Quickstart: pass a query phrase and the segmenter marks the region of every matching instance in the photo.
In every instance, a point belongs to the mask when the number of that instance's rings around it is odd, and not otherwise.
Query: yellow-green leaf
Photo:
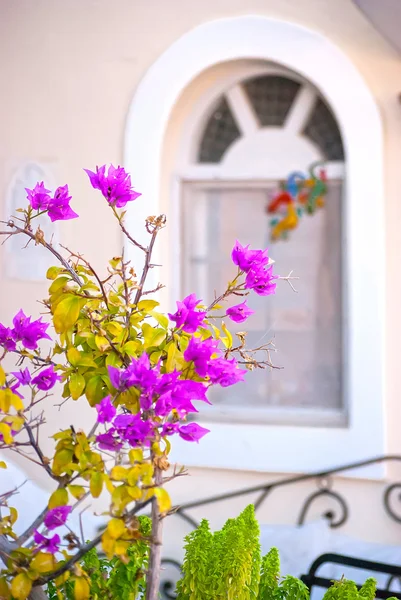
[[[77,373],[72,373],[69,380],[69,387],[71,396],[73,400],[77,400],[82,394],[85,388],[85,383],[86,383],[84,378],[81,374]]]
[[[11,434],[11,429],[6,423],[2,422],[0,424],[0,434],[2,434],[4,442],[9,445],[13,443],[13,438]]]
[[[227,336],[226,338],[222,338],[222,341],[227,348],[231,348],[233,340],[231,332],[228,330],[224,322],[222,322],[222,329],[226,335]]]
[[[147,348],[151,347],[158,346],[165,340],[166,336],[166,331],[161,328],[156,328],[156,329],[147,323],[145,323],[142,327],[143,336],[144,340],[144,347]]]
[[[167,491],[163,488],[155,488],[154,491],[154,495],[156,496],[159,509],[161,513],[165,513],[169,511],[170,510],[172,506],[170,497]]]
[[[32,586],[32,582],[26,573],[19,573],[13,578],[11,585],[11,589],[12,597],[16,600],[26,600],[30,593]]]
[[[104,385],[101,375],[95,375],[87,381],[85,390],[85,394],[91,406],[95,405],[106,395],[103,393]]]
[[[54,280],[62,270],[60,267],[53,266],[48,269],[46,274],[46,278],[50,280]]]
[[[74,347],[72,347],[68,349],[67,354],[67,358],[69,362],[72,366],[76,367],[78,366],[81,355],[81,353]]]
[[[55,560],[54,556],[50,553],[42,552],[38,552],[40,553],[36,554],[31,563],[31,568],[39,572],[39,573],[43,573],[48,572],[53,570],[55,566]]]
[[[141,462],[143,459],[143,450],[138,448],[139,449],[131,449],[128,454],[131,464],[133,464],[136,462]]]
[[[17,509],[13,507],[9,507],[9,511],[10,513],[9,518],[10,522],[12,525],[17,521],[18,517],[18,513]]]
[[[1,577],[0,580],[0,598],[6,600],[10,600],[11,596],[11,594],[9,586],[5,577]]]
[[[85,489],[83,486],[77,485],[68,485],[68,490],[73,497],[78,500],[82,498],[85,494]]]
[[[160,306],[158,302],[154,300],[141,300],[137,305],[137,309],[140,311],[146,312],[148,313],[158,306]]]
[[[53,294],[64,287],[70,280],[70,278],[65,276],[63,276],[54,280],[52,284],[50,285],[49,290],[49,294]]]
[[[97,347],[101,352],[105,352],[109,347],[110,349],[110,345],[108,341],[105,336],[99,335],[95,335],[95,342]]]
[[[0,389],[0,411],[6,413],[8,413],[10,408],[10,391],[7,389]]]
[[[95,498],[99,497],[102,491],[103,487],[103,474],[100,472],[96,472],[96,471],[92,473],[90,481],[90,489],[91,495]]]
[[[10,404],[14,407],[16,411],[20,411],[24,409],[24,405],[22,399],[10,390],[6,391],[9,392],[10,396]]]
[[[48,504],[49,509],[52,509],[59,506],[63,506],[67,504],[68,502],[68,493],[66,489],[62,488],[55,490],[50,497]]]
[[[130,356],[136,356],[136,355],[138,351],[142,344],[138,341],[132,340],[128,342],[123,346],[123,351]]]
[[[64,333],[75,325],[78,319],[81,308],[86,304],[87,300],[70,294],[69,294],[59,302],[54,312],[53,319],[54,326],[57,333]]]
[[[168,327],[169,321],[167,317],[163,314],[152,310],[148,314],[152,316],[158,323],[162,328],[167,329]]]
[[[73,577],[74,585],[74,600],[88,600],[90,596],[90,587],[86,578],[82,577]]]
[[[0,364],[0,386],[4,386],[6,381],[6,378],[4,370]]]
[[[107,526],[107,530],[110,536],[114,539],[116,539],[120,537],[126,530],[125,522],[120,519],[112,518],[109,522]]]
[[[167,353],[166,371],[171,373],[175,369],[181,369],[184,363],[183,354],[179,351],[174,342],[169,345]]]
[[[127,479],[128,474],[128,470],[122,466],[117,466],[113,467],[110,473],[110,479],[117,481],[123,481]]]

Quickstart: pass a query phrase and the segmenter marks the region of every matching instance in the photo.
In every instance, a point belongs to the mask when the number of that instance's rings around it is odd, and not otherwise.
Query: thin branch
[[[47,458],[44,455],[33,434],[32,429],[28,423],[24,423],[24,427],[27,432],[31,445],[38,457],[40,461],[40,463],[44,468],[50,477],[60,483],[60,478],[53,473]]]
[[[21,546],[31,537],[33,533],[43,522],[44,518],[48,511],[48,505],[39,514],[27,529],[19,537],[17,541],[20,546]]]
[[[133,244],[144,252],[146,253],[147,251],[148,250],[133,238],[125,227],[123,223],[123,219],[118,213],[115,207],[111,206],[112,210],[118,221],[121,229],[124,234],[129,240]]]
[[[0,232],[0,235],[8,234],[9,235],[24,234],[34,241],[36,244],[40,244],[47,248],[51,252],[70,274],[73,280],[81,287],[83,286],[83,283],[73,268],[69,265],[67,261],[55,248],[45,241],[43,237],[35,235],[35,234],[27,229],[21,228],[16,225],[13,220],[9,220],[7,224],[9,228],[13,228],[15,232],[10,234],[10,232]]]
[[[140,282],[134,300],[134,304],[137,305],[142,295],[142,293],[149,269],[152,267],[151,262],[151,258],[154,245],[157,236],[159,231],[165,226],[166,220],[165,215],[160,215],[156,220],[155,224],[150,224],[153,228],[152,234],[149,246],[145,251],[146,253],[145,262],[142,273]]]

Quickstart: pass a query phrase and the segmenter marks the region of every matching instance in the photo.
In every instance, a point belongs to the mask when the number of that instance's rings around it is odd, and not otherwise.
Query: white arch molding
[[[285,472],[321,468],[382,453],[385,449],[384,414],[384,276],[385,254],[384,248],[383,157],[382,125],[378,109],[367,85],[346,55],[328,39],[315,32],[295,24],[259,16],[249,15],[205,23],[188,32],[167,49],[149,69],[137,88],[129,110],[125,138],[125,166],[132,173],[136,188],[143,193],[143,199],[128,210],[127,219],[131,231],[144,242],[142,223],[148,215],[160,213],[159,204],[162,150],[165,132],[174,106],[183,90],[203,71],[221,62],[245,59],[263,60],[278,63],[298,73],[321,91],[334,112],[342,134],[347,164],[345,219],[346,260],[345,265],[345,311],[348,337],[345,341],[345,376],[349,409],[349,425],[343,428],[265,426],[261,425],[213,424],[211,433],[202,440],[202,449],[186,443],[185,450],[177,443],[175,457],[189,465]],[[142,257],[129,245],[126,250],[137,265]]]

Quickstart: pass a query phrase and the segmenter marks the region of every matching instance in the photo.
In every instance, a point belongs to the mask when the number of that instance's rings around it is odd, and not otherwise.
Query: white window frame
[[[141,226],[147,215],[162,212],[159,203],[162,171],[161,158],[166,128],[175,105],[185,88],[206,69],[226,61],[250,60],[275,62],[297,72],[321,91],[336,116],[342,135],[347,161],[345,216],[346,222],[347,256],[345,277],[348,282],[345,312],[348,318],[346,348],[348,360],[349,426],[341,428],[293,426],[243,425],[228,423],[211,424],[211,433],[203,439],[201,446],[176,443],[173,458],[190,466],[195,466],[275,472],[293,472],[324,468],[330,465],[360,460],[385,453],[384,403],[385,393],[384,367],[385,363],[384,331],[385,321],[384,283],[385,259],[384,230],[383,136],[379,110],[366,83],[347,56],[325,36],[295,24],[259,16],[242,16],[205,23],[187,33],[166,50],[150,68],[136,89],[128,116],[125,143],[125,166],[132,172],[136,188],[143,193],[143,200],[127,210],[128,227],[141,242],[147,243]],[[143,256],[128,244],[126,252],[138,267]],[[176,189],[179,185],[179,177],[172,183]],[[160,255],[155,254],[155,262],[160,262]]]

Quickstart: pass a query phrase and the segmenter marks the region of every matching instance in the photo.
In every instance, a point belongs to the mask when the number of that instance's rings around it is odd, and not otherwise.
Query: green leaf
[[[53,321],[55,329],[57,333],[64,333],[74,326],[78,319],[81,308],[86,304],[87,300],[78,297],[71,294],[69,294],[58,303],[53,316]]]
[[[11,585],[11,591],[12,595],[15,600],[26,600],[30,593],[32,586],[32,582],[26,573],[20,573],[13,578]]]
[[[136,356],[137,353],[141,346],[141,343],[138,341],[132,340],[128,342],[123,346],[123,351],[130,356]]]
[[[85,379],[81,374],[77,373],[72,373],[69,380],[69,387],[71,396],[73,400],[77,400],[82,394],[85,388]]]
[[[79,351],[76,348],[72,347],[68,349],[67,354],[67,358],[70,364],[75,367],[78,366],[80,357],[81,355]]]
[[[49,572],[53,570],[55,566],[55,560],[54,556],[50,553],[46,552],[40,552],[34,557],[31,563],[31,568],[40,573],[44,573]]]
[[[77,485],[68,485],[68,490],[73,497],[78,500],[82,498],[85,494],[85,489],[83,486]]]
[[[52,509],[59,506],[63,506],[67,504],[68,502],[68,493],[66,489],[62,488],[55,490],[50,497],[48,504],[49,509]]]
[[[137,305],[137,309],[140,311],[149,313],[149,311],[151,311],[158,306],[160,305],[157,301],[148,299],[150,300],[141,300]]]
[[[49,294],[53,294],[63,288],[70,280],[70,279],[71,278],[64,276],[58,278],[50,285],[49,290]]]
[[[166,336],[166,331],[160,328],[156,328],[156,329],[147,323],[142,324],[142,330],[144,341],[144,348],[157,347],[165,340]]]
[[[100,472],[93,472],[91,476],[90,483],[90,490],[91,494],[94,498],[98,498],[100,495],[102,491],[103,487],[103,474]]]
[[[148,314],[152,316],[159,324],[162,328],[167,329],[168,327],[169,321],[167,317],[163,314],[152,310]]]
[[[46,278],[50,280],[54,280],[62,270],[62,268],[54,266],[53,266],[48,269],[46,274]]]
[[[85,394],[91,406],[96,405],[104,396],[104,384],[101,375],[95,375],[87,381],[85,390]]]

